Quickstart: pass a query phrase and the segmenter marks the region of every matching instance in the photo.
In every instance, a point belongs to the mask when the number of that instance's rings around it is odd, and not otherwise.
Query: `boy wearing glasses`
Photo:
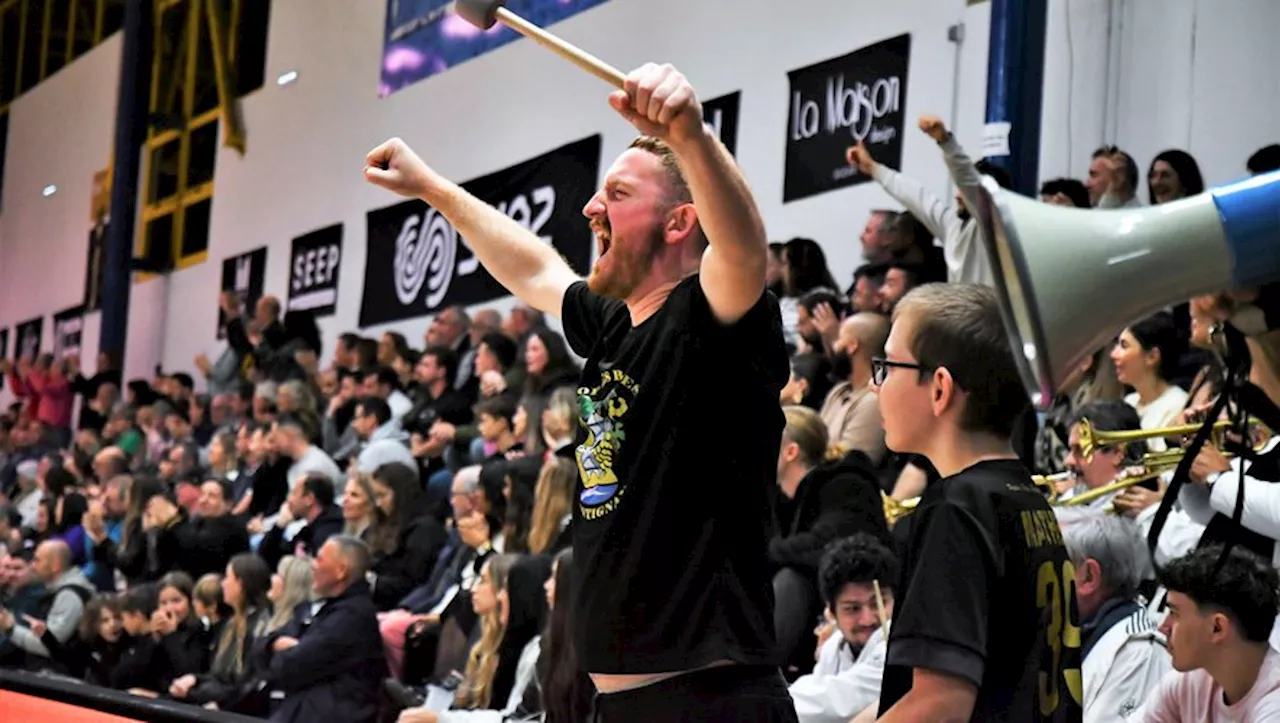
[[[1011,436],[1015,424],[1029,402],[1012,357],[994,293],[989,288],[962,284],[928,284],[910,291],[896,307],[884,357],[873,361],[873,381],[879,389],[887,446],[896,452],[922,455],[933,464],[942,479],[928,487],[917,508],[903,555],[880,701],[880,721],[988,721],[1066,723],[1082,720],[1080,628],[1074,597],[1075,572],[1066,552],[1055,515],[1012,449]]]

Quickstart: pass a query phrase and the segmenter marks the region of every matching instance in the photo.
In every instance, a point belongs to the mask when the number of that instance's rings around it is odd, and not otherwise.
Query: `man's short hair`
[[[798,304],[812,315],[817,307],[822,304],[828,304],[837,316],[843,316],[847,311],[847,300],[841,296],[834,290],[822,287],[807,292],[800,297]]]
[[[313,496],[320,508],[328,508],[334,504],[335,496],[335,488],[332,479],[323,473],[312,472],[306,474],[301,482],[304,492]]]
[[[671,200],[678,203],[692,203],[692,196],[689,186],[673,150],[663,141],[657,138],[649,136],[640,136],[633,140],[629,148],[642,150],[657,156],[661,161],[672,192]]]
[[[364,370],[362,379],[366,379],[371,376],[376,376],[378,384],[387,386],[394,390],[400,389],[401,385],[399,375],[392,367],[384,365],[375,365]]]
[[[1147,571],[1147,553],[1136,524],[1131,519],[1099,512],[1093,512],[1062,526],[1064,543],[1073,564],[1079,570],[1089,558],[1096,560],[1101,568],[1102,587],[1110,596],[1132,601],[1137,595],[1139,586]]]
[[[894,552],[874,536],[866,533],[858,533],[852,536],[836,540],[827,545],[823,552],[819,567],[819,589],[823,602],[830,607],[834,607],[836,599],[847,584],[870,584],[877,580],[883,591],[891,591],[895,584],[899,573],[899,562]]]
[[[1131,188],[1136,189],[1139,178],[1139,173],[1137,165],[1131,155],[1114,145],[1106,145],[1095,150],[1091,157],[1093,159],[1103,156],[1120,156],[1123,161],[1125,174],[1127,183]]]
[[[275,421],[278,429],[296,429],[303,438],[310,439],[310,432],[309,425],[303,420],[301,416],[290,413],[285,413],[278,416]]]
[[[1061,194],[1071,200],[1073,206],[1080,208],[1091,208],[1088,191],[1084,184],[1079,180],[1071,178],[1055,178],[1042,184],[1040,191],[1040,196],[1050,196]]]
[[[445,378],[451,382],[456,376],[460,362],[459,355],[452,349],[446,346],[440,345],[434,345],[426,348],[423,352],[421,356],[434,358],[437,365],[443,368],[445,373]]]
[[[484,334],[480,341],[496,358],[500,367],[505,371],[515,364],[519,354],[516,344],[511,338],[500,332],[489,332]]]
[[[649,136],[640,136],[633,140],[628,148],[642,150],[657,156],[661,162],[667,177],[672,205],[678,205],[694,202],[688,182],[681,169],[676,155],[669,145],[660,139]],[[705,248],[707,242],[699,221],[693,235],[699,248]]]
[[[349,571],[348,583],[364,579],[370,567],[372,557],[369,545],[359,537],[345,534],[338,534],[328,538],[325,544],[334,544],[348,565]]]
[[[1201,612],[1207,609],[1224,613],[1238,626],[1245,639],[1255,643],[1267,643],[1280,610],[1280,577],[1273,566],[1247,550],[1235,546],[1228,554],[1219,570],[1218,565],[1222,550],[1221,546],[1215,545],[1198,549],[1169,563],[1158,575],[1159,580],[1169,591],[1184,594],[1193,601]]]
[[[390,421],[391,417],[391,411],[388,402],[380,397],[372,396],[365,396],[357,399],[357,405],[363,410],[364,414],[374,416],[380,427]]]
[[[1141,430],[1141,418],[1133,406],[1120,400],[1100,399],[1088,403],[1077,409],[1070,417],[1068,431],[1084,420],[1088,420],[1094,430],[1108,432]],[[1127,444],[1124,462],[1130,464],[1140,462],[1147,448],[1145,441]]]
[[[893,323],[909,316],[914,326],[910,347],[917,363],[921,365],[920,382],[926,381],[936,369],[946,367],[958,388],[966,393],[965,407],[959,421],[960,428],[969,432],[986,432],[1002,438],[1009,438],[1017,422],[1030,403],[1011,349],[995,291],[982,285],[929,283],[912,289],[895,305]]]
[[[481,400],[475,405],[473,410],[477,419],[482,415],[506,421],[509,426],[513,424],[513,419],[517,410],[517,405],[515,400],[511,395],[501,394]]]

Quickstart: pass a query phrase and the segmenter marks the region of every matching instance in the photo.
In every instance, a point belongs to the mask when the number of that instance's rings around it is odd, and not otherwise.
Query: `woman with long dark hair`
[[[216,704],[219,709],[254,715],[266,712],[253,693],[255,672],[250,660],[254,642],[263,633],[270,616],[270,607],[267,596],[271,586],[271,571],[262,559],[252,553],[243,553],[231,558],[222,580],[223,597],[232,612],[221,624],[208,673],[199,675],[185,675],[174,680],[169,689],[171,697],[198,705]]]
[[[370,480],[375,502],[383,514],[382,520],[367,539],[376,550],[371,570],[373,574],[372,597],[380,612],[391,610],[430,574],[435,560],[447,540],[447,534],[442,526],[426,512],[417,470],[398,463],[389,463],[376,468]]]

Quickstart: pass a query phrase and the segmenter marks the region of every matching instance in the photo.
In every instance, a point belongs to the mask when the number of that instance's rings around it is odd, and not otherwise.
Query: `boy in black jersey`
[[[598,257],[587,280],[580,279],[551,246],[505,215],[435,173],[397,138],[370,152],[365,172],[369,181],[427,202],[450,221],[493,277],[531,306],[561,318],[570,347],[587,360],[578,392],[578,411],[585,438],[576,453],[580,472],[572,530],[579,589],[574,604],[576,655],[598,690],[595,721],[665,723],[716,721],[791,722],[797,717],[776,661],[771,574],[767,553],[770,530],[769,490],[773,487],[783,424],[779,395],[789,371],[777,298],[764,293],[768,248],[762,219],[732,157],[702,119],[701,106],[690,84],[671,66],[645,65],[608,98],[613,108],[643,134],[608,170],[604,186],[583,208],[598,239]]]
[[[916,510],[903,556],[880,699],[880,721],[983,721],[1017,723],[1071,723],[1082,720],[1080,632],[1074,593],[1074,573],[1054,514],[1011,448],[1010,435],[1028,400],[1011,354],[994,292],[982,286],[932,283],[913,290],[898,303],[884,358],[873,361],[873,382],[878,385],[888,448],[925,456],[942,478],[928,487]]]

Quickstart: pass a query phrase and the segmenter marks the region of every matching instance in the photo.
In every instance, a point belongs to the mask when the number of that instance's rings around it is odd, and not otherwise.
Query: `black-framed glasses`
[[[891,368],[913,369],[919,371],[928,371],[927,367],[916,363],[896,362],[880,357],[872,358],[872,380],[874,384],[878,386],[883,385],[887,377],[888,371]]]

